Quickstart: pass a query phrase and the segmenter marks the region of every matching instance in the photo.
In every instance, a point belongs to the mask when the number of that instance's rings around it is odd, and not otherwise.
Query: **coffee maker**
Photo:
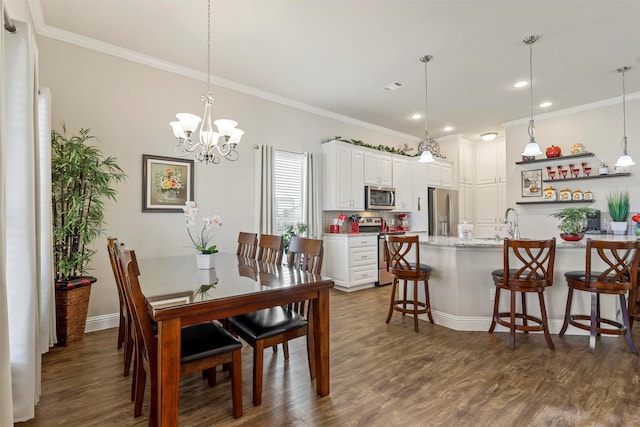
[[[596,210],[586,215],[586,224],[584,227],[583,232],[590,234],[597,234],[602,233],[601,228],[601,224],[600,211]]]

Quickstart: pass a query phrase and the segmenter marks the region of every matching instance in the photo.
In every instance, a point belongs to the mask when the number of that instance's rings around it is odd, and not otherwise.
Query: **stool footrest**
[[[596,334],[624,335],[627,333],[627,328],[622,324],[616,321],[608,319],[596,317],[596,323],[602,323],[613,326],[615,329],[612,328],[596,327]],[[569,324],[582,330],[591,331],[590,323],[592,318],[588,315],[570,315],[568,321]],[[588,324],[582,323],[579,321],[584,321],[589,322]]]
[[[539,318],[526,314],[516,313],[514,318],[529,321],[536,323],[536,325],[526,325],[518,323],[515,324],[515,329],[521,331],[525,332],[534,331],[544,331],[543,321]],[[510,329],[511,325],[510,319],[511,315],[510,312],[501,312],[494,316],[494,321],[499,324]]]

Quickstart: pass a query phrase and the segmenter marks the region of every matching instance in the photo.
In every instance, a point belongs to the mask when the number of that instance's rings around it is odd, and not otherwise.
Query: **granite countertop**
[[[504,239],[488,238],[474,238],[470,240],[463,240],[456,237],[440,236],[421,236],[420,243],[424,245],[469,248],[494,248],[503,247],[504,243]],[[634,235],[619,235],[605,234],[587,235],[581,241],[573,242],[568,242],[563,240],[558,236],[556,236],[556,248],[585,248],[587,238],[594,240],[623,241],[636,240],[638,237]]]

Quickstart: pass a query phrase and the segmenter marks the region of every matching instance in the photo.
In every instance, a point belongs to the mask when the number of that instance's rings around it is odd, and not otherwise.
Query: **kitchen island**
[[[465,241],[457,238],[420,234],[420,261],[430,265],[433,269],[429,283],[431,305],[435,323],[455,330],[472,331],[488,331],[491,322],[495,289],[491,275],[493,270],[502,268],[503,240],[489,239],[474,239]],[[578,242],[566,242],[557,237],[554,276],[554,284],[545,290],[545,296],[550,332],[556,335],[562,327],[568,290],[564,276],[565,272],[573,270],[584,270],[586,238]],[[590,309],[590,296],[585,292],[575,292],[572,312],[588,314]],[[601,301],[602,316],[615,319],[619,310],[617,298],[604,296]],[[636,236],[593,235],[592,239],[605,240],[634,240]],[[532,298],[527,307],[531,314],[539,316],[539,306]],[[500,311],[508,311],[508,291],[501,300]],[[586,334],[586,332],[570,326],[566,334]],[[496,330],[507,330],[499,326]]]

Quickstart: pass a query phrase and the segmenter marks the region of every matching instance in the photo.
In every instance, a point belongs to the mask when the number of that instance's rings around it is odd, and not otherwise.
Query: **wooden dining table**
[[[140,281],[143,292],[148,301],[148,312],[158,324],[158,362],[159,372],[158,389],[159,395],[157,421],[160,426],[176,426],[178,422],[178,402],[180,374],[181,328],[186,326],[304,300],[311,300],[309,335],[310,347],[316,362],[316,391],[319,396],[329,395],[329,289],[335,285],[332,279],[292,268],[259,262],[227,253],[216,253],[214,257],[214,268],[207,270],[197,269],[195,255],[139,259]]]

